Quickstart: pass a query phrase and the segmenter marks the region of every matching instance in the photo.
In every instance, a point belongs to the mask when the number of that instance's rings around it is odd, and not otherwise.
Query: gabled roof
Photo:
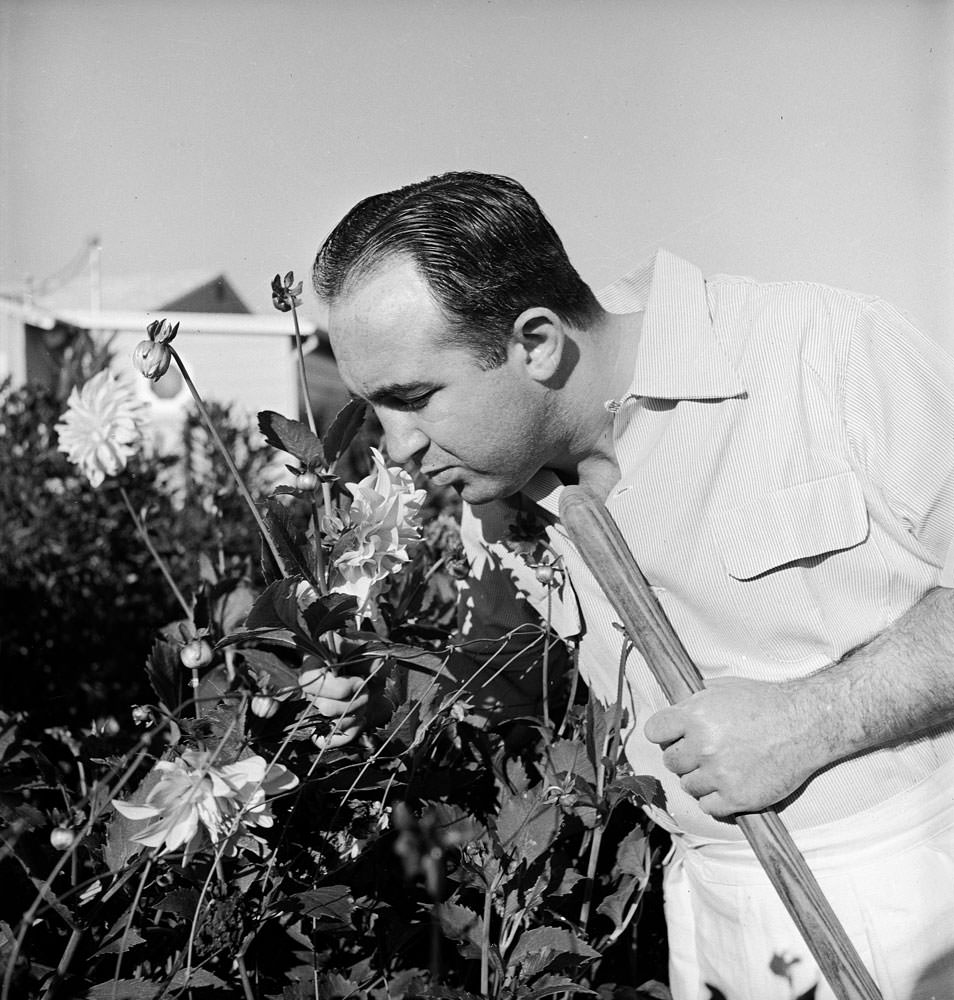
[[[225,275],[205,270],[187,269],[168,273],[142,273],[122,275],[103,274],[100,282],[99,307],[105,311],[156,311],[163,310],[189,312],[250,312]],[[68,310],[88,310],[93,306],[88,272],[83,272],[62,286],[47,293],[41,288],[35,290],[33,301],[36,305],[53,312]],[[203,309],[203,299],[209,302]]]

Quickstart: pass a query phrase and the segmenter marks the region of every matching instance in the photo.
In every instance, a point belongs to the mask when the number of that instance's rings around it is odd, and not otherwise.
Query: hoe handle
[[[574,544],[671,703],[677,703],[704,687],[702,676],[684,648],[640,570],[622,534],[606,507],[584,487],[565,487],[560,502],[560,518]],[[757,813],[739,814],[734,817],[799,930],[838,1000],[881,1000],[881,994],[779,816],[769,809]]]

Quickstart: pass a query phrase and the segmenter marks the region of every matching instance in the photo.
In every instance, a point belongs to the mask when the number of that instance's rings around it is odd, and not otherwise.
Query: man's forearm
[[[911,738],[924,730],[954,718],[954,590],[936,589],[929,593],[885,631],[838,662],[807,677],[778,684],[726,676],[675,706],[658,711],[645,725],[646,737],[663,747],[663,762],[706,812],[719,816],[755,811],[770,806],[791,794],[821,769],[847,757],[895,741]]]
[[[797,698],[803,701],[806,713],[815,719],[817,748],[822,767],[850,755],[913,736],[926,729],[954,718],[954,589],[939,588],[932,591],[877,637],[827,668],[799,681],[788,682]]]

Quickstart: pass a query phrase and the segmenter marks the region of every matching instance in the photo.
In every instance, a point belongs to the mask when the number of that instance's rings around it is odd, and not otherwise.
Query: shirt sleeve
[[[869,481],[880,491],[893,514],[917,545],[920,556],[939,569],[941,586],[954,587],[954,359],[884,301],[868,300],[860,312],[851,340],[844,377],[844,419],[852,457]]]

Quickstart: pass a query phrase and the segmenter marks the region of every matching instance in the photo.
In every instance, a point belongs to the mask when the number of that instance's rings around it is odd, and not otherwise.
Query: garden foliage
[[[364,419],[361,404],[351,403],[322,434],[311,424],[266,411],[258,420],[269,449],[256,452],[235,428],[224,436],[189,425],[204,457],[202,475],[176,477],[160,462],[138,459],[96,491],[83,487],[51,439],[56,400],[37,392],[6,393],[2,450],[13,471],[3,504],[25,507],[13,529],[15,561],[3,586],[24,591],[20,622],[5,622],[4,645],[42,620],[52,644],[40,653],[21,637],[12,646],[22,671],[42,663],[41,679],[16,688],[0,717],[0,880],[1,997],[157,999],[161,997],[379,1000],[418,997],[536,1000],[551,996],[666,997],[658,919],[639,919],[655,906],[661,843],[639,809],[656,789],[619,759],[620,710],[589,701],[573,670],[573,656],[540,624],[541,661],[571,663],[538,716],[498,721],[474,710],[481,679],[504,666],[492,652],[474,663],[475,681],[459,685],[448,668],[468,652],[454,632],[456,581],[465,571],[454,518],[440,511],[426,521],[423,493],[376,451],[359,458],[367,475],[344,483],[340,465]],[[215,451],[220,443],[233,454],[244,451],[246,482],[260,482],[268,454],[281,453],[291,475],[254,504],[265,541],[250,538],[249,519]],[[64,724],[53,726],[37,699],[67,678],[88,686],[85,716],[63,712]],[[141,550],[119,487],[131,498],[185,600],[160,593],[165,581]],[[142,727],[81,724],[92,706]],[[273,285],[279,303],[297,305],[292,277]],[[349,703],[339,717],[321,709],[330,690]],[[150,337],[150,373],[168,359],[153,356],[170,341]],[[368,719],[362,736],[343,739],[356,717]],[[544,548],[527,556],[556,574]],[[129,618],[123,641],[103,639]],[[133,678],[144,660],[148,692]]]

